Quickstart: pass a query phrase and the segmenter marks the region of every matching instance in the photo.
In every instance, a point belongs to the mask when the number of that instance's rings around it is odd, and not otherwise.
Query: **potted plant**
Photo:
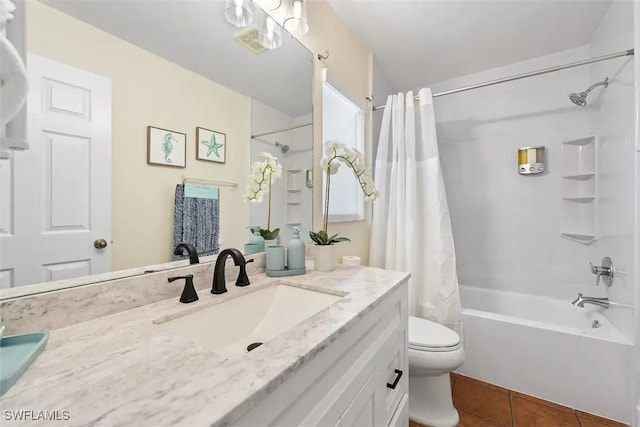
[[[321,161],[321,168],[326,175],[325,198],[323,220],[323,229],[316,232],[309,232],[310,238],[315,242],[314,255],[314,269],[321,271],[332,271],[335,267],[335,248],[333,244],[351,240],[346,237],[341,237],[337,234],[329,236],[328,231],[329,199],[331,184],[331,176],[337,173],[342,163],[352,170],[365,196],[365,200],[375,200],[379,194],[375,187],[373,180],[367,170],[364,157],[362,153],[339,142],[331,140],[325,143],[325,155]]]
[[[274,244],[278,237],[280,229],[278,228],[271,230],[271,191],[273,182],[282,176],[282,165],[278,162],[276,157],[267,152],[263,152],[259,155],[265,160],[254,162],[251,167],[251,173],[248,178],[248,183],[244,197],[245,201],[253,203],[261,203],[264,199],[264,195],[268,194],[267,220],[267,224],[266,228],[260,228],[260,234],[264,239],[267,246]]]

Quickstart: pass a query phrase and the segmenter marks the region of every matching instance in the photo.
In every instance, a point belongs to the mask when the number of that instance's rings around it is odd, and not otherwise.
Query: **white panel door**
[[[0,287],[4,288],[46,281],[65,279],[110,271],[110,246],[100,249],[93,246],[96,239],[103,239],[110,243],[111,227],[111,81],[106,78],[35,55],[28,55],[30,90],[28,100],[28,130],[29,150],[14,153],[12,159],[3,161],[0,171]]]

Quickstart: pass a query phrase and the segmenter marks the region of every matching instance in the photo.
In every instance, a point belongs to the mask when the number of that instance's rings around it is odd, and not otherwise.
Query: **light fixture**
[[[252,0],[226,0],[224,12],[225,17],[228,22],[238,27],[245,27],[251,24],[253,16],[253,11]]]
[[[278,9],[281,5],[283,0],[262,0],[259,4],[264,10],[269,11],[274,11]]]
[[[291,0],[291,3],[288,9],[287,16],[284,22],[284,28],[294,36],[299,37],[305,35],[309,30],[309,26],[307,20],[307,2],[304,0]]]
[[[282,30],[275,20],[268,16],[266,14],[260,27],[258,39],[259,43],[264,47],[270,49],[274,49],[280,47],[282,44]]]

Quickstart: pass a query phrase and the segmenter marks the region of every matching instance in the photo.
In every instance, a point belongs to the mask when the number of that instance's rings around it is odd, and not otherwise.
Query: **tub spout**
[[[577,298],[571,303],[574,305],[580,307],[584,307],[585,304],[590,304],[595,305],[599,307],[605,308],[609,308],[610,303],[608,298],[590,297],[584,297],[582,293],[578,293]]]

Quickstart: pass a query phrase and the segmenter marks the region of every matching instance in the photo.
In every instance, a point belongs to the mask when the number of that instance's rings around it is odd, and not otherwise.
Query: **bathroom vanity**
[[[355,321],[353,325],[315,357],[288,378],[270,394],[238,420],[236,425],[243,426],[271,425],[284,426],[408,426],[407,295],[406,283],[386,296],[385,300]]]
[[[343,426],[356,425],[379,426],[404,426],[408,425],[407,286],[408,274],[365,267],[339,267],[331,273],[314,272],[285,281],[267,277],[263,274],[250,275],[251,285],[241,288],[229,283],[227,294],[215,295],[210,294],[211,275],[196,273],[195,282],[200,300],[182,305],[176,297],[52,330],[47,348],[18,382],[0,400],[0,410],[28,409],[68,411],[70,418],[66,425],[298,426]],[[165,283],[168,276],[184,273],[173,269],[129,280],[156,280]],[[3,305],[15,320],[21,303],[17,299]],[[37,299],[31,299],[23,311],[25,317],[37,310]],[[7,421],[5,425],[28,425],[32,422]],[[91,286],[99,296],[99,286],[108,286],[109,282]],[[183,269],[210,269],[206,264]]]

